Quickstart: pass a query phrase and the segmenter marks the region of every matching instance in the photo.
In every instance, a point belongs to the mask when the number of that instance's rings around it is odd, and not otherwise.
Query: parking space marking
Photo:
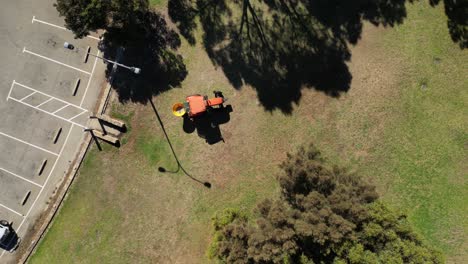
[[[23,53],[28,53],[35,56],[45,59],[60,65],[76,70],[86,74],[91,75],[91,73],[75,67],[61,62],[47,57],[36,53],[28,50],[24,46]]]
[[[23,221],[25,216],[22,214],[4,205],[0,203],[0,207],[2,207],[8,210],[9,211],[10,211],[22,217],[23,217]],[[2,255],[3,257],[3,254]]]
[[[1,167],[0,170],[7,174],[32,184],[40,188],[39,192],[26,213],[26,215],[14,210],[5,205],[0,203],[0,207],[5,209],[22,218],[21,222],[16,230],[17,233],[28,227],[26,220],[30,221],[30,217],[43,193],[45,199],[47,191],[46,187],[48,183],[57,168],[59,160],[62,156],[63,151],[67,145],[72,132],[75,126],[86,128],[86,127],[78,123],[71,121],[89,111],[82,107],[85,100],[98,59],[95,59],[91,72],[81,69],[82,66],[78,65],[76,67],[66,64],[66,60],[59,61],[37,53],[24,47],[22,52],[80,72],[90,76],[79,106],[65,101],[21,84],[13,80],[9,91],[6,100],[15,101],[39,111],[44,112],[57,118],[72,123],[63,144],[58,153],[53,152],[23,140],[2,132],[0,132],[0,137],[3,136],[26,145],[50,154],[56,157],[52,167],[47,176],[42,186],[41,185]],[[62,26],[37,19],[33,15],[31,23],[37,23],[36,29],[51,27],[47,30],[53,31],[56,29],[70,32],[72,31]],[[55,114],[69,106],[79,109],[76,115],[70,118],[65,118]],[[50,102],[54,103],[63,102],[65,106],[58,105],[59,110],[54,109],[49,111],[39,108]],[[31,91],[25,97],[23,93],[19,97],[23,98],[15,98],[16,93],[11,91],[16,88],[20,89],[19,86]],[[38,94],[46,96],[43,102],[41,97],[39,97],[42,102],[27,103],[27,99]],[[98,41],[102,39],[94,36],[89,35],[88,38]],[[0,259],[8,251],[1,250]],[[99,57],[100,50],[96,53]]]
[[[45,152],[55,156],[59,156],[60,155],[56,153],[43,148],[27,142],[25,141],[12,136],[4,133],[2,132],[0,132],[0,135],[2,135],[9,138],[22,143],[26,145],[30,146]]]
[[[35,18],[35,16],[33,16],[32,21],[32,23],[37,22],[50,26],[60,29],[65,30],[70,32],[72,31],[67,29],[67,28],[60,26],[47,22],[40,20]],[[95,40],[99,40],[101,39],[96,37],[89,35],[85,37],[87,37]]]
[[[7,99],[7,102],[9,98],[11,94],[11,92],[12,91],[14,84],[15,86],[15,81],[14,79],[11,85],[9,93],[8,93],[6,101]]]
[[[82,112],[68,119],[70,121],[76,118],[86,112]]]
[[[42,92],[38,90],[23,84],[19,83],[15,81],[14,80],[14,85],[17,85],[32,91],[43,95],[47,97],[49,97],[57,101],[59,101],[63,103],[74,107],[84,111],[89,111],[79,106],[73,104],[61,99],[55,97],[46,93]],[[38,106],[35,107],[39,107],[39,104]],[[11,95],[10,98],[12,98]]]
[[[48,99],[36,106],[30,104],[16,98],[9,96],[6,100],[11,99],[15,101],[37,110],[46,113],[55,117],[62,120],[86,129],[87,127],[81,124],[77,123],[73,121],[72,120],[81,115],[87,112],[88,112],[88,110],[81,107],[73,104],[61,99],[55,97],[40,91],[25,85],[17,82],[14,79],[10,93],[10,94],[15,85],[17,85],[27,89],[33,92],[34,93],[38,93],[48,97]],[[68,119],[55,114],[61,110],[69,106],[70,106],[80,110],[81,112],[78,114]],[[39,107],[53,100],[55,100],[65,104],[66,105],[62,107],[54,112],[50,112]]]
[[[55,161],[45,181],[43,186],[46,186],[50,178],[50,177],[54,171],[56,166],[67,143],[72,130],[73,130],[74,125],[72,124],[66,137],[64,143],[61,148],[59,154],[58,158]],[[41,189],[36,197],[36,198],[20,224],[17,229],[17,232],[19,232],[26,219],[29,215],[34,206],[38,200],[42,193],[42,191],[46,188],[41,188]]]
[[[66,105],[62,107],[52,113],[53,114],[55,115],[58,111],[59,112],[65,108],[69,106],[70,105]]]
[[[37,92],[34,92],[30,93],[30,94],[26,96],[19,100],[21,101],[21,102],[28,98],[29,97],[35,94]]]
[[[67,119],[57,115],[53,113],[51,113],[47,111],[27,103],[21,101],[15,98],[10,97],[10,99],[11,99],[18,102],[35,109],[42,112],[46,113],[64,121],[68,122],[81,127],[85,129],[88,128],[85,126],[80,124],[73,121],[71,120],[74,118]],[[84,113],[84,112],[85,111],[81,112]]]
[[[55,98],[50,97],[52,98],[50,98],[47,100],[36,106],[38,108],[43,105],[49,102]]]
[[[98,58],[100,54],[100,52],[98,49],[97,56],[96,55],[95,59],[91,73],[90,77],[89,77],[87,85],[83,95],[82,99],[80,103],[80,107],[82,106],[84,101],[89,87],[92,79],[92,77],[94,73]]]
[[[1,204],[0,205],[2,207],[22,217],[22,220],[20,224],[16,230],[16,233],[19,233],[25,221],[34,207],[40,196],[41,196],[42,192],[45,188],[44,188],[47,184],[50,178],[50,177],[54,171],[57,164],[67,143],[72,130],[73,130],[74,125],[72,124],[66,137],[64,143],[61,148],[57,158],[54,163],[45,181],[43,186],[40,190],[36,198],[27,212],[25,216]],[[0,254],[0,259],[4,255],[6,251],[3,251],[1,255]]]
[[[6,172],[6,173],[18,178],[25,181],[37,186],[41,188],[43,187],[43,186],[32,181],[18,175],[1,167],[0,166],[0,170]]]

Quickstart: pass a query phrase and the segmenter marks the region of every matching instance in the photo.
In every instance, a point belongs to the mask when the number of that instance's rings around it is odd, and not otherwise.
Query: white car
[[[0,243],[6,242],[5,241],[8,237],[10,233],[9,227],[9,223],[7,221],[3,220],[1,220],[0,223]]]
[[[19,247],[20,240],[16,233],[12,230],[11,225],[8,221],[2,220],[0,220],[0,248],[7,250],[10,252],[12,252],[17,249],[18,245]]]

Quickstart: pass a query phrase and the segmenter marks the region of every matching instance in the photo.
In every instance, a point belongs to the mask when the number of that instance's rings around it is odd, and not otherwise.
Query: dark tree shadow
[[[266,110],[280,109],[285,113],[291,113],[293,104],[299,102],[304,87],[313,88],[333,97],[337,97],[349,90],[352,77],[346,64],[350,59],[349,43],[356,44],[361,36],[364,21],[368,21],[376,25],[391,26],[401,23],[406,16],[405,0],[358,0],[354,1],[344,0],[269,0],[260,1],[240,0],[235,1],[219,0],[170,0],[169,12],[184,36],[193,36],[195,13],[199,19],[204,32],[203,41],[206,50],[214,64],[221,67],[229,80],[236,89],[240,89],[243,85],[250,85],[257,91],[259,100]]]
[[[145,103],[153,96],[159,93],[177,86],[185,79],[187,72],[182,56],[176,54],[175,52],[180,46],[180,39],[176,32],[169,29],[163,17],[159,14],[153,11],[147,11],[145,12],[136,12],[129,23],[124,27],[115,27],[107,29],[103,39],[100,44],[100,48],[103,52],[106,59],[115,60],[125,65],[137,67],[141,69],[141,73],[137,74],[125,68],[118,67],[113,71],[113,64],[109,62],[106,72],[107,79],[112,79],[112,86],[118,94],[119,100],[123,102],[130,101]]]
[[[458,43],[461,49],[468,48],[468,0],[443,0],[444,4],[445,12],[448,18],[447,24],[451,37],[454,42]],[[440,0],[429,0],[432,6],[435,6],[439,4]]]
[[[168,9],[169,15],[172,21],[176,23],[178,28],[181,35],[185,37],[189,44],[194,45],[195,41],[194,31],[196,28],[196,24],[195,19],[197,14],[196,10],[192,7],[191,3],[187,1],[168,1]]]
[[[231,105],[227,105],[224,107],[211,109],[210,112],[198,117],[196,117],[192,120],[186,115],[184,115],[183,120],[183,128],[184,132],[188,133],[192,133],[196,130],[199,137],[205,139],[206,143],[212,145],[224,140],[220,129],[220,125],[228,123],[230,120],[230,114],[233,110]]]

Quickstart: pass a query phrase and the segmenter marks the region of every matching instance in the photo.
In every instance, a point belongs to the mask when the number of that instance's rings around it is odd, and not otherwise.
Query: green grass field
[[[168,0],[150,0],[150,5],[152,5],[154,7],[158,8],[165,7],[167,4]]]
[[[466,157],[466,149],[468,141],[468,130],[467,123],[468,81],[466,74],[468,67],[467,52],[462,52],[450,43],[446,28],[440,15],[440,9],[423,9],[421,4],[416,4],[414,19],[408,19],[405,26],[389,33],[386,37],[386,46],[400,52],[404,63],[404,70],[399,81],[401,88],[399,101],[393,110],[399,114],[395,121],[395,126],[384,133],[383,142],[385,147],[378,152],[380,157],[391,157],[379,166],[390,169],[394,177],[390,180],[392,192],[387,198],[395,201],[409,212],[410,218],[420,232],[434,245],[440,248],[449,255],[455,254],[466,253],[466,240],[468,210],[466,203],[468,196],[466,185],[467,174]]]
[[[278,192],[275,177],[286,152],[294,150],[299,145],[314,142],[328,158],[355,171],[376,185],[380,194],[394,207],[404,210],[418,231],[428,243],[442,250],[450,262],[461,263],[467,256],[468,209],[465,204],[468,199],[466,184],[467,172],[466,148],[468,140],[467,116],[468,88],[468,54],[452,42],[448,33],[445,15],[441,6],[433,8],[423,1],[407,5],[407,17],[402,25],[386,29],[366,25],[361,39],[353,49],[349,67],[353,77],[351,89],[338,99],[329,97],[320,92],[304,89],[301,100],[290,116],[277,111],[267,112],[256,101],[256,92],[247,86],[238,91],[232,88],[221,70],[213,67],[199,40],[194,47],[183,42],[182,50],[189,73],[181,88],[175,88],[158,96],[153,100],[180,161],[189,174],[202,182],[209,181],[213,186],[210,190],[182,173],[158,172],[159,165],[171,171],[178,169],[151,105],[113,103],[111,114],[128,122],[131,128],[119,150],[106,145],[101,153],[93,147],[49,231],[31,259],[32,263],[206,263],[205,253],[211,237],[210,219],[215,212],[227,207],[236,207],[249,213],[259,200],[273,196]],[[234,110],[228,123],[220,126],[226,142],[208,146],[196,133],[187,134],[182,131],[182,121],[171,114],[171,105],[192,93],[210,94],[214,87],[223,90]]]

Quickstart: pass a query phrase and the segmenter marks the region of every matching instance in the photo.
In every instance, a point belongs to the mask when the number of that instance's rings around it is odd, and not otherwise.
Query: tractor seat
[[[206,104],[204,99],[203,96],[199,95],[198,95],[187,96],[186,100],[188,103],[190,111],[189,112],[189,116],[193,116],[198,115],[206,111]]]

